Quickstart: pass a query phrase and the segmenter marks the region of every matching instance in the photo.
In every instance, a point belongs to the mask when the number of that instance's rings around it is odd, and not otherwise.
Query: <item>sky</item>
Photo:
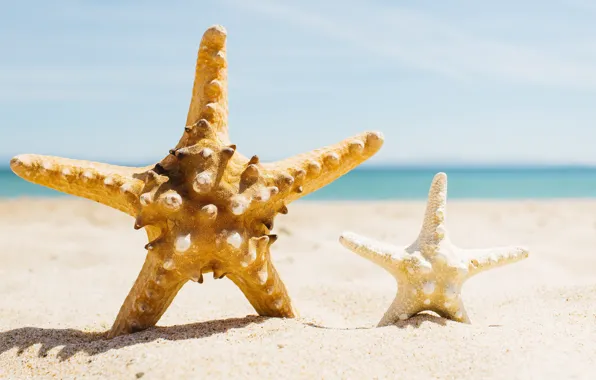
[[[162,158],[177,142],[183,131],[192,87],[196,54],[203,33],[210,25],[221,24],[228,30],[227,48],[231,139],[245,156],[257,154],[264,160],[276,160],[327,145],[369,129],[384,132],[385,146],[367,163],[371,165],[478,164],[596,164],[596,3],[589,0],[555,1],[467,1],[295,0],[93,1],[64,0],[59,2],[22,0],[2,3],[0,23],[0,166],[18,153],[36,153],[120,163],[147,164]]]

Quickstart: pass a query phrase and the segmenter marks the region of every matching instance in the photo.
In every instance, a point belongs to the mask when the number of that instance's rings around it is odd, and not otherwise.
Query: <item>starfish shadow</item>
[[[153,341],[160,339],[173,341],[205,338],[217,334],[224,333],[231,329],[242,328],[252,324],[262,323],[268,319],[267,317],[255,316],[247,316],[243,318],[234,318],[163,327],[155,327],[136,333],[116,337],[112,339],[106,339],[106,332],[89,332],[73,329],[59,329],[26,327],[0,332],[0,354],[16,347],[18,348],[17,355],[21,355],[26,349],[36,344],[42,344],[37,355],[45,358],[54,347],[64,346],[56,355],[61,361],[67,360],[79,352],[84,352],[91,356],[112,350]]]
[[[437,315],[432,314],[428,313],[419,313],[403,321],[399,321],[391,325],[400,328],[414,327],[417,328],[421,327],[425,323],[429,323],[436,324],[442,326],[446,326],[448,319],[443,318]]]
[[[412,327],[419,328],[424,322],[433,323],[438,325],[445,326],[448,320],[439,316],[431,314],[425,313],[419,313],[404,321],[399,321],[389,326],[395,326],[401,328]],[[379,326],[354,327],[331,327],[318,324],[311,322],[309,322],[304,325],[316,328],[334,330],[354,330],[371,329],[376,328]]]
[[[332,327],[314,323],[312,322],[306,322],[305,325],[316,328],[320,329],[333,330],[343,330],[347,331],[352,330],[364,330],[374,328],[373,326],[359,327]]]

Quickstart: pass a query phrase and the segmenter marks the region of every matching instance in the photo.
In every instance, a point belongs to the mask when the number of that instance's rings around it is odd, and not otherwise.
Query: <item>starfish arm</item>
[[[294,308],[284,284],[270,259],[269,249],[271,242],[267,236],[263,236],[259,238],[252,238],[249,243],[248,251],[245,254],[245,259],[243,262],[243,267],[237,268],[227,275],[240,289],[259,315],[263,316],[292,318],[297,317],[297,312]]]
[[[111,329],[108,333],[108,338],[143,330],[155,325],[169,306],[182,286],[188,281],[188,277],[182,275],[171,267],[171,263],[168,259],[172,254],[171,250],[159,246],[149,250],[144,264],[134,284],[124,302]],[[158,235],[149,229],[149,235],[154,237]]]
[[[461,299],[459,294],[456,299],[450,302],[443,305],[435,310],[441,317],[462,323],[470,324],[471,321]]]
[[[427,205],[422,228],[418,240],[420,244],[436,244],[445,237],[445,231],[443,225],[445,218],[445,213],[447,194],[447,177],[445,173],[437,173],[433,179],[429,192]]]
[[[194,84],[186,122],[187,132],[182,138],[177,148],[194,144],[198,138],[209,137],[218,139],[224,143],[229,143],[227,122],[228,112],[227,89],[226,31],[222,26],[217,25],[209,28],[204,34],[199,47],[197,58]]]
[[[349,232],[344,232],[340,237],[340,243],[345,247],[364,258],[365,258],[380,266],[395,276],[397,276],[405,266],[405,262],[408,258],[407,253],[403,250],[390,245],[381,243],[371,239]]]
[[[124,167],[87,161],[40,155],[25,154],[14,157],[11,161],[11,169],[19,176],[25,180],[69,194],[90,199],[122,211],[133,216],[137,207],[138,195],[143,187],[143,181],[133,177],[135,173],[143,171],[145,169]]]
[[[516,262],[527,258],[529,254],[528,250],[522,247],[499,247],[497,248],[471,250],[463,250],[461,255],[467,258],[469,276],[472,276],[483,271],[496,267]]]
[[[410,287],[403,285],[405,286],[399,286],[398,292],[392,303],[378,323],[377,327],[389,326],[395,324],[396,322],[403,321],[417,314],[420,310],[418,303],[414,297],[410,297],[411,291]]]
[[[375,154],[381,147],[383,143],[383,135],[379,132],[366,132],[347,139],[339,143],[292,157],[282,161],[263,165],[265,176],[271,179],[273,183],[279,188],[279,192],[275,197],[282,199],[287,203],[311,193],[325,186],[351,170]]]

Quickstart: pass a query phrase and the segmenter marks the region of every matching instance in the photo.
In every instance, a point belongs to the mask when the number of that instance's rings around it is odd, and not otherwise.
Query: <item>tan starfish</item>
[[[466,250],[455,247],[450,241],[444,226],[447,191],[447,175],[439,172],[434,178],[429,193],[427,207],[421,232],[413,244],[403,249],[362,237],[350,232],[343,233],[339,241],[347,248],[381,266],[394,276],[398,284],[398,292],[393,302],[377,326],[384,326],[392,324],[399,320],[405,320],[418,313],[427,310],[435,312],[442,317],[465,323],[471,323],[461,299],[461,287],[466,280],[479,272],[499,266],[515,262],[528,257],[528,250],[518,247],[508,247],[472,250]]]
[[[235,283],[260,315],[278,317],[295,317],[296,313],[284,285],[270,260],[269,249],[277,236],[270,235],[275,215],[288,213],[287,204],[328,184],[369,158],[380,149],[384,139],[380,133],[366,132],[337,144],[270,164],[260,163],[257,156],[247,158],[236,152],[236,147],[230,144],[227,125],[227,91],[226,30],[220,26],[213,26],[204,33],[198,53],[195,80],[184,134],[170,154],[155,165],[142,168],[126,167],[37,155],[21,155],[12,159],[11,167],[16,174],[29,181],[71,194],[94,200],[122,211],[136,218],[135,229],[145,228],[149,238],[146,260],[108,335],[112,337],[144,329],[156,324],[182,286],[189,280],[202,283],[204,273],[213,272],[214,279],[227,277]]]

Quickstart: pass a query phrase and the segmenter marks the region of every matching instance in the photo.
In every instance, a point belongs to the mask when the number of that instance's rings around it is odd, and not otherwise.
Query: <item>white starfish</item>
[[[521,260],[528,257],[528,251],[520,247],[507,247],[472,250],[459,249],[451,243],[444,226],[447,191],[447,177],[445,173],[439,173],[434,177],[429,193],[427,207],[421,232],[413,244],[405,248],[400,248],[362,237],[350,232],[343,233],[339,241],[347,248],[381,266],[396,278],[398,285],[398,294],[377,326],[393,325],[397,320],[405,320],[422,311],[429,310],[437,313],[442,317],[465,323],[471,323],[461,300],[461,287],[467,279],[482,271]]]

